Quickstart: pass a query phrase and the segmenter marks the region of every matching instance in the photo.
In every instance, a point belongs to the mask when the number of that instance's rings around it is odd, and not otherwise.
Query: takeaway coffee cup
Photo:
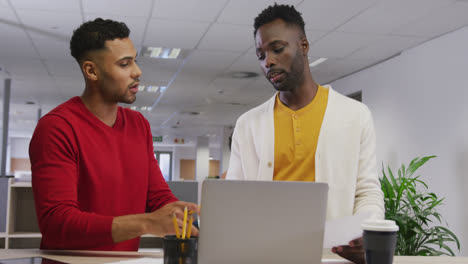
[[[193,237],[186,239],[180,239],[173,235],[168,235],[163,238],[164,263],[165,264],[197,264],[198,239],[197,237]]]
[[[393,264],[393,256],[395,251],[397,235],[399,228],[394,221],[390,220],[375,220],[374,219],[365,221],[362,225],[364,245],[365,252],[366,264]]]

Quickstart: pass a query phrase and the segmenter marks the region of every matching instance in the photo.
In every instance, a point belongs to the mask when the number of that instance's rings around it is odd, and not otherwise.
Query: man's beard
[[[291,65],[291,68],[289,72],[285,72],[286,75],[284,81],[277,85],[273,83],[272,83],[275,89],[280,92],[289,91],[291,91],[302,84],[304,77],[304,61],[301,54],[299,50],[298,50],[295,55]]]

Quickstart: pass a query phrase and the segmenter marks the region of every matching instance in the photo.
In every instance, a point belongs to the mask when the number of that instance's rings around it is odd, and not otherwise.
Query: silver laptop
[[[198,257],[198,264],[240,264],[257,263],[282,264],[286,263],[305,264],[320,264],[321,260],[327,202],[328,185],[323,183],[271,181],[240,181],[204,180],[202,188],[202,195]]]

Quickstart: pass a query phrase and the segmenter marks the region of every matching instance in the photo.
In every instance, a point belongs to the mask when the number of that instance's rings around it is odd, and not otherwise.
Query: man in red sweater
[[[123,23],[99,18],[93,21],[87,22],[74,31],[70,44],[71,54],[77,60],[85,80],[85,89],[80,97],[75,97],[60,105],[41,118],[36,128],[31,141],[29,151],[32,167],[32,184],[40,230],[42,234],[41,249],[122,250],[137,250],[139,245],[139,237],[144,234],[152,234],[158,236],[175,233],[172,218],[173,212],[177,215],[179,227],[183,225],[183,207],[199,212],[196,204],[177,201],[166,184],[153,153],[152,137],[149,123],[140,113],[126,108],[119,107],[118,103],[132,104],[136,99],[141,71],[136,62],[137,51],[129,38],[129,28]],[[195,236],[199,232],[193,228]]]

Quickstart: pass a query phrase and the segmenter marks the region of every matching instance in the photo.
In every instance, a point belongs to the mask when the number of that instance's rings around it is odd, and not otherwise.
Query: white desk
[[[27,257],[33,257],[38,256],[48,258],[59,261],[72,264],[97,264],[108,263],[144,257],[160,259],[163,257],[162,251],[158,250],[151,252],[120,252],[98,251],[44,251],[33,249],[2,249],[0,252],[0,259],[18,258]],[[457,264],[459,263],[468,264],[468,257],[421,257],[399,256],[395,256],[394,260],[394,264]],[[340,260],[340,258],[333,254],[324,253],[324,259],[329,259],[334,261],[332,262],[322,262],[325,263],[350,263],[345,261],[341,262],[334,262]]]

